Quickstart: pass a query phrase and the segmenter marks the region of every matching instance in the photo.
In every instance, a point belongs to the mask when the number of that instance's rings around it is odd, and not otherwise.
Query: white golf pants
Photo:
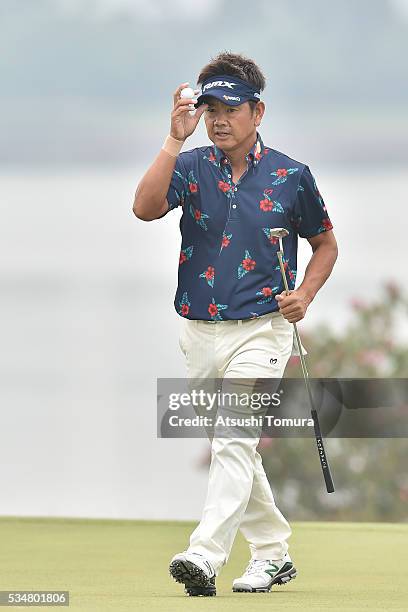
[[[246,438],[241,427],[238,437],[218,437],[216,428],[211,443],[211,459],[206,500],[200,522],[191,535],[188,551],[201,553],[211,562],[217,575],[229,557],[235,536],[239,527],[248,542],[253,559],[281,559],[288,550],[287,540],[292,532],[289,524],[277,507],[257,449],[260,434],[251,430]],[[278,311],[248,320],[229,320],[214,323],[200,320],[182,319],[179,342],[181,350],[185,356],[189,379],[222,379],[222,390],[231,388],[234,384],[233,378],[248,379],[266,378],[275,380],[277,389],[291,353],[298,354],[294,347],[293,326]],[[235,410],[230,408],[229,413],[240,417],[251,414],[251,407],[237,406]]]

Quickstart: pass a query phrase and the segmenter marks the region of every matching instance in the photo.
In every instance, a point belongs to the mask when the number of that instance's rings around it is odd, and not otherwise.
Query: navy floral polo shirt
[[[333,228],[323,200],[308,166],[299,162],[276,150],[265,146],[257,131],[257,139],[251,151],[246,155],[247,169],[235,185],[232,180],[232,167],[224,152],[215,145],[199,147],[179,154],[168,192],[169,211],[181,206],[180,228],[182,239],[179,259],[178,282],[174,305],[178,314],[189,319],[212,320],[245,319],[254,318],[279,309],[275,295],[284,291],[277,255],[279,241],[269,234],[272,228],[284,226],[290,233],[283,241],[286,272],[290,289],[295,289],[298,235],[306,239]]]

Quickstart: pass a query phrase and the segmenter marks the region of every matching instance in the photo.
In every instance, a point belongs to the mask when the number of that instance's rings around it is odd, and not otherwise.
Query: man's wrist
[[[183,145],[185,141],[183,140],[179,140],[175,138],[169,134],[166,138],[161,148],[174,157],[177,157],[180,152]]]
[[[302,296],[302,299],[306,302],[307,306],[312,302],[315,296],[315,292],[314,292],[309,288],[300,285],[298,289],[298,293]]]

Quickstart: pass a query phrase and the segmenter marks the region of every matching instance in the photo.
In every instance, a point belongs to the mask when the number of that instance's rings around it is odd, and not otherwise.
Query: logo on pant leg
[[[276,358],[271,358],[270,360],[270,364],[272,365],[276,365],[278,361],[278,359]]]

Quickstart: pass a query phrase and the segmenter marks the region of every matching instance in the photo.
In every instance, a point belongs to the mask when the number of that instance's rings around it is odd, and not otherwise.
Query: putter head
[[[285,237],[289,235],[289,231],[287,229],[283,228],[273,228],[270,230],[270,234],[275,237],[280,238],[281,238]]]
[[[279,248],[282,255],[283,257],[283,246],[282,239],[287,236],[289,235],[289,231],[287,229],[283,228],[271,228],[270,232],[271,236],[273,236],[279,239]]]

